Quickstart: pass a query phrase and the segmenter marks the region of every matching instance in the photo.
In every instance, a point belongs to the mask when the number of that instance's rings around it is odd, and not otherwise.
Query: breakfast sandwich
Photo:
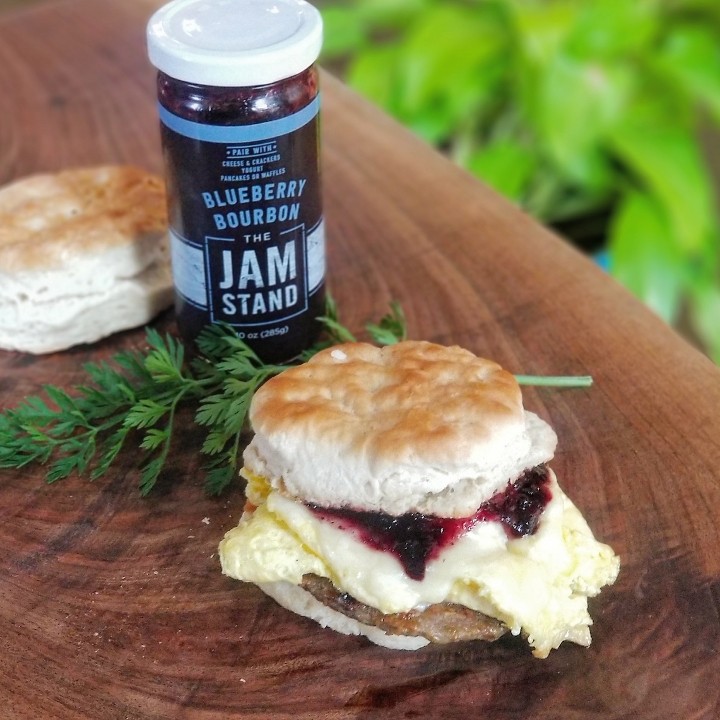
[[[525,637],[536,657],[545,657],[565,640],[586,646],[591,643],[588,599],[616,580],[620,562],[609,546],[596,541],[582,515],[561,489],[550,466],[557,438],[549,425],[524,407],[516,378],[496,364],[458,347],[408,341],[381,348],[358,342],[327,348],[305,363],[269,380],[255,395],[249,412],[254,435],[243,456],[247,503],[238,525],[220,543],[221,570],[230,577],[255,584],[284,607],[341,633],[363,635],[381,646],[412,650],[431,643],[497,639],[508,633]]]
[[[41,354],[96,341],[117,331],[142,325],[172,303],[173,296],[167,234],[167,215],[163,179],[132,166],[98,166],[29,176],[0,188],[0,348]]]

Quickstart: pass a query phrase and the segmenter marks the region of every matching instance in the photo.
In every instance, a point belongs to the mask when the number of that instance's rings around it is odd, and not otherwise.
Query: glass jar
[[[323,314],[325,299],[325,239],[320,185],[318,72],[314,64],[322,43],[322,23],[318,11],[301,0],[175,0],[158,11],[148,23],[148,51],[157,70],[157,88],[166,179],[178,330],[191,343],[208,323],[226,323],[268,363],[290,359],[312,344],[320,330],[316,318]]]

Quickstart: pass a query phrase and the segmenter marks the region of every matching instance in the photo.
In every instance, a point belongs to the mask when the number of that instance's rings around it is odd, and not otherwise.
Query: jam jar
[[[148,54],[157,71],[158,110],[165,170],[177,324],[181,336],[191,344],[208,323],[228,324],[266,363],[292,359],[314,342],[320,329],[316,318],[323,314],[325,302],[325,234],[322,210],[319,129],[320,100],[316,62],[322,43],[322,21],[318,10],[302,0],[175,0],[153,14],[147,28]]]

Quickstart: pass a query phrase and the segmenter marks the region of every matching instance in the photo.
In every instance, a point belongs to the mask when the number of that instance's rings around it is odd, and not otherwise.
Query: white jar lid
[[[267,84],[300,73],[314,63],[320,53],[322,42],[322,20],[318,10],[303,0],[174,0],[154,13],[147,25],[148,58],[158,70],[178,80],[210,86],[243,87]]]

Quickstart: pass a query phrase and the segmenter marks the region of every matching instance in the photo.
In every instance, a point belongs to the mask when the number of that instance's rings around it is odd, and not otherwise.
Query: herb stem
[[[592,386],[594,379],[590,376],[547,376],[525,375],[515,375],[515,378],[519,385],[544,387],[579,388]]]

